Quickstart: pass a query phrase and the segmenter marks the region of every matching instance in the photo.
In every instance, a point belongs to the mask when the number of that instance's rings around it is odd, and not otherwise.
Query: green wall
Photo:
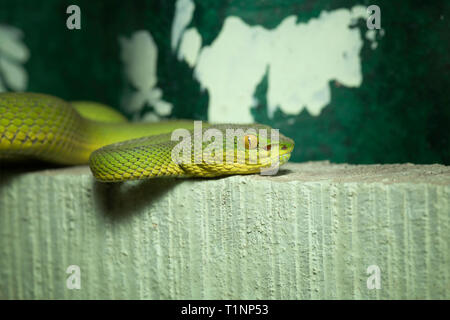
[[[289,115],[280,110],[276,111],[273,118],[268,117],[266,94],[268,85],[267,74],[253,93],[259,102],[251,111],[255,121],[270,124],[297,141],[292,161],[304,161],[328,159],[333,162],[366,163],[390,163],[401,162],[450,164],[450,118],[449,89],[450,43],[448,22],[450,18],[450,1],[434,1],[432,6],[425,1],[338,1],[250,0],[244,1],[196,0],[193,18],[188,27],[196,27],[203,40],[203,46],[211,44],[217,37],[227,16],[238,16],[249,25],[259,25],[272,30],[287,16],[296,14],[299,22],[305,22],[320,15],[322,11],[330,11],[340,8],[350,8],[357,4],[367,6],[376,3],[381,9],[381,24],[386,33],[378,42],[378,47],[374,51],[364,35],[367,29],[365,21],[360,20],[357,25],[364,43],[360,53],[363,81],[359,87],[346,87],[330,81],[331,101],[318,116],[311,115],[304,108],[299,114]],[[125,78],[120,57],[119,36],[130,36],[135,30],[149,30],[158,48],[157,86],[163,91],[163,99],[174,106],[169,118],[191,118],[207,120],[209,96],[194,76],[194,71],[186,62],[178,60],[170,47],[171,29],[175,8],[175,1],[160,0],[122,1],[0,0],[0,23],[16,27],[23,31],[23,41],[30,51],[30,58],[24,65],[29,77],[27,91],[44,92],[70,100],[89,99],[119,107],[124,92],[132,89]],[[65,27],[67,16],[66,9],[69,4],[79,4],[82,14],[82,30],[69,30]],[[150,109],[148,105],[142,112]]]

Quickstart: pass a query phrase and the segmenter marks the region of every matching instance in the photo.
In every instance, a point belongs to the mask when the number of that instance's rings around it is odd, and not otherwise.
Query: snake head
[[[218,176],[222,175],[262,173],[269,168],[277,168],[288,161],[293,150],[294,146],[294,141],[281,134],[278,130],[265,125],[257,124],[240,125],[232,124],[221,124],[217,125],[213,125],[202,130],[200,135],[194,136],[193,141],[202,141],[202,148],[200,154],[195,148],[192,148],[193,155],[190,162],[181,163],[181,167],[191,175],[198,176]]]

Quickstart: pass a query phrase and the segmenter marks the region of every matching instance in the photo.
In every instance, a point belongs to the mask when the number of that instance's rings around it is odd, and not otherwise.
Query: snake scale
[[[114,110],[101,104],[85,102],[67,102],[57,97],[44,94],[18,92],[20,93],[0,93],[0,158],[9,161],[36,159],[63,165],[76,165],[89,164],[94,177],[99,181],[112,182],[159,177],[213,177],[236,174],[251,174],[273,165],[273,157],[275,153],[279,165],[287,162],[294,147],[294,141],[280,134],[277,142],[270,141],[271,136],[263,136],[258,133],[260,129],[272,130],[268,126],[257,124],[240,125],[232,124],[213,124],[203,123],[201,134],[195,133],[193,120],[173,120],[154,123],[131,123]],[[211,154],[221,161],[206,161],[206,159],[181,163],[173,159],[172,150],[180,142],[171,140],[173,131],[177,129],[185,129],[192,134],[190,151],[194,151],[195,141],[199,142],[203,153],[209,146],[202,135],[211,128],[225,136],[228,129],[242,129],[245,133],[249,129],[255,129],[257,134],[246,134],[233,142],[234,160],[240,152],[245,158],[244,162],[235,161],[232,163],[225,161],[225,157],[230,151],[222,145],[224,151],[221,156],[216,150]],[[258,156],[257,161],[250,164],[249,155],[254,148]],[[244,148],[240,147],[239,139],[244,139]],[[197,160],[193,155],[191,160]]]

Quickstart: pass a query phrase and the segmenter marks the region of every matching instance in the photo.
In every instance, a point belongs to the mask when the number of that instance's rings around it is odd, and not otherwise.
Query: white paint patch
[[[23,34],[21,30],[10,26],[0,25],[0,92],[8,91],[6,87],[14,91],[23,91],[26,89],[28,81],[28,75],[25,69],[22,65],[29,59],[29,51],[25,44],[22,41]]]
[[[350,9],[351,15],[350,25],[351,24],[355,24],[361,18],[368,18],[367,8],[366,6],[356,5]]]
[[[162,90],[156,87],[157,81],[157,60],[158,52],[157,47],[150,33],[146,30],[137,31],[128,39],[120,36],[119,41],[121,48],[121,58],[124,64],[125,73],[129,81],[137,90],[124,97],[123,102],[123,108],[128,112],[136,116],[143,109],[146,104],[151,105],[155,110],[155,118],[170,114],[172,108],[171,104],[162,100]]]
[[[362,84],[361,63],[359,55],[363,42],[357,28],[349,28],[357,19],[368,17],[364,6],[355,6],[351,10],[341,9],[329,12],[323,11],[317,19],[312,19],[306,23],[296,23],[296,16],[288,16],[276,29],[268,30],[258,26],[249,26],[239,18],[231,16],[226,19],[222,30],[212,44],[203,48],[200,53],[195,70],[195,76],[208,91],[210,96],[209,107],[209,121],[214,122],[230,122],[243,123],[254,121],[249,110],[254,103],[253,96],[256,88],[268,68],[268,91],[267,95],[269,114],[271,118],[278,107],[287,114],[297,114],[305,108],[313,115],[319,115],[321,111],[331,100],[329,82],[335,80],[348,87],[356,87]]]
[[[366,39],[370,41],[371,43],[371,49],[374,50],[378,47],[378,43],[376,39],[377,34],[377,30],[378,32],[380,37],[383,37],[385,32],[384,33],[384,29],[376,30],[378,29],[373,29],[371,30],[367,30],[365,35]]]
[[[373,50],[377,48],[378,44],[376,41],[376,30],[374,29],[372,30],[368,30],[365,35],[367,39],[371,41],[371,47]]]
[[[200,81],[201,85],[209,91],[209,121],[214,122],[253,122],[250,112],[250,107],[253,103],[253,92],[265,73],[270,53],[270,41],[269,32],[260,26],[250,27],[237,17],[228,17],[225,21],[222,31],[212,44],[202,49],[195,71],[195,77]]]
[[[197,59],[202,43],[202,39],[199,33],[196,28],[190,28],[185,31],[183,35],[179,50],[178,51],[178,60],[185,60],[191,68],[195,66]]]
[[[362,82],[361,65],[359,54],[363,44],[358,28],[350,29],[349,26],[354,18],[350,10],[340,9],[332,12],[322,12],[318,19],[311,19],[307,24],[296,24],[296,18],[292,16],[287,18],[278,26],[273,46],[271,47],[273,56],[269,61],[270,68],[268,82],[268,110],[271,117],[278,106],[287,114],[297,114],[305,107],[311,115],[317,116],[325,106],[329,104],[331,97],[329,84],[330,80],[336,80],[345,86],[352,87],[360,86]]]
[[[124,63],[125,72],[129,80],[135,87],[141,91],[146,91],[152,88],[156,84],[157,56],[158,54],[157,47],[150,33],[144,29],[140,31],[136,31],[129,39],[120,36],[119,41],[121,48],[121,58]]]
[[[171,36],[171,47],[173,51],[175,51],[179,42],[183,32],[187,26],[188,26],[192,19],[195,8],[195,5],[192,0],[177,0],[174,18],[172,25]]]

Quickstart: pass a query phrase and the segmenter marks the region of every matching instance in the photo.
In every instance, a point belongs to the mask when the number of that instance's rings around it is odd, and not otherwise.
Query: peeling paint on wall
[[[383,37],[385,33],[384,29],[376,30],[377,29],[373,29],[371,30],[367,30],[365,35],[366,39],[370,41],[371,43],[371,49],[374,50],[378,47],[377,35],[378,33],[380,37]]]
[[[197,60],[202,44],[202,40],[201,36],[196,28],[190,28],[184,32],[180,45],[180,48],[178,52],[178,60],[185,60],[190,67],[195,67]]]
[[[211,45],[202,48],[195,70],[195,76],[201,84],[209,93],[208,119],[212,122],[234,122],[238,123],[253,122],[250,112],[250,108],[253,102],[253,92],[265,73],[270,54],[271,40],[269,36],[269,32],[260,26],[250,27],[239,18],[231,16],[226,19],[222,31]]]
[[[123,102],[123,108],[129,113],[133,114],[134,118],[139,118],[141,110],[147,104],[153,107],[154,112],[149,112],[143,116],[143,120],[152,121],[156,121],[162,116],[166,116],[170,114],[173,106],[167,102],[162,100],[162,90],[156,86],[157,82],[157,63],[158,49],[150,33],[144,30],[134,32],[130,39],[120,36],[119,41],[121,48],[121,58],[124,64],[125,73],[129,81],[137,91],[134,91],[124,97]]]
[[[192,0],[178,0],[176,3],[175,16],[172,24],[171,39],[171,47],[173,51],[175,51],[183,33],[186,27],[188,26],[192,19],[195,8],[195,5]]]
[[[253,97],[256,87],[268,70],[268,89],[267,96],[269,117],[272,117],[277,107],[287,114],[297,114],[305,108],[311,115],[318,116],[322,110],[331,100],[329,82],[335,80],[346,87],[358,87],[362,84],[361,62],[359,56],[363,41],[357,28],[350,28],[358,19],[367,17],[366,8],[362,6],[356,6],[351,9],[340,9],[328,12],[323,10],[318,18],[312,19],[306,23],[296,23],[296,16],[286,17],[274,30],[268,30],[260,26],[249,26],[238,17],[231,16],[227,17],[220,33],[210,46],[206,46],[201,49],[195,68],[195,76],[209,94],[209,122],[231,122],[242,123],[255,121],[249,111],[255,102]],[[191,66],[195,50],[189,46],[180,46],[178,56],[184,57]],[[374,44],[375,38],[367,35],[367,39]],[[376,44],[371,47],[376,48]]]
[[[22,42],[23,32],[17,28],[5,25],[0,25],[0,92],[4,92],[8,90],[17,91],[23,91],[27,88],[28,78],[27,72],[22,65],[28,61],[30,54],[26,45]]]

